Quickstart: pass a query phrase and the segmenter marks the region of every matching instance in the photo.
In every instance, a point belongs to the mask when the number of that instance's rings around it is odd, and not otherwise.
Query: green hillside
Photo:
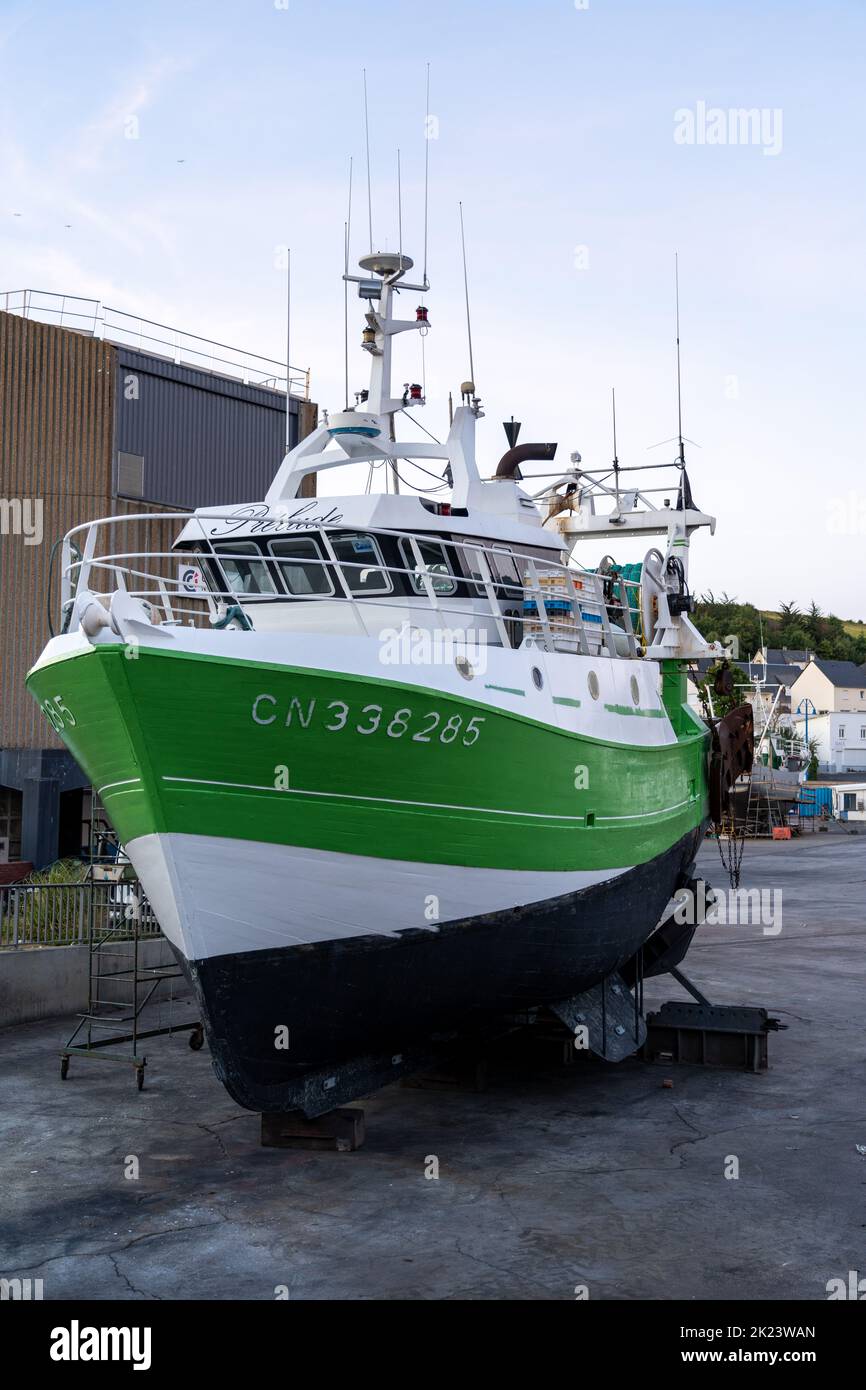
[[[855,619],[842,619],[832,614],[824,614],[814,602],[804,611],[793,602],[782,602],[778,611],[762,610],[724,594],[720,596],[709,593],[699,597],[696,618],[697,626],[707,639],[724,641],[732,634],[738,638],[740,661],[747,661],[763,645],[776,648],[784,647],[814,651],[817,656],[829,659],[850,660],[860,664],[866,662],[866,622]]]
[[[854,638],[866,639],[866,620],[842,619],[842,626],[846,634]],[[780,623],[782,619],[781,612],[769,610],[760,610],[761,616],[765,622],[769,621]]]

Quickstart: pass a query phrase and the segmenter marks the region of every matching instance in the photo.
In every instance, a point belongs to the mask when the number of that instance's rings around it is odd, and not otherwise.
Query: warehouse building
[[[0,636],[0,884],[80,850],[86,841],[89,792],[85,778],[24,687],[26,673],[60,622],[59,542],[68,530],[94,518],[244,503],[262,499],[286,450],[286,366],[70,296],[24,291],[0,295],[0,587],[5,612]],[[309,398],[309,373],[290,369],[289,437],[292,446],[316,425],[317,410]]]

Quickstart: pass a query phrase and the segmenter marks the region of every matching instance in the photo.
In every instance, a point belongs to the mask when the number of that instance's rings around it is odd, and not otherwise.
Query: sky
[[[420,419],[441,438],[447,427],[447,395],[469,376],[458,204],[464,208],[476,386],[487,414],[477,433],[482,472],[491,471],[506,445],[500,422],[514,415],[523,425],[521,440],[558,440],[560,462],[579,449],[586,467],[603,467],[612,457],[610,391],[616,386],[619,460],[633,466],[673,459],[676,424],[674,257],[679,256],[684,430],[694,499],[719,519],[715,537],[699,531],[692,544],[692,588],[776,608],[782,599],[866,619],[863,343],[866,226],[864,77],[866,7],[861,0],[689,0],[532,0],[347,3],[343,0],[162,0],[122,5],[101,0],[56,6],[0,1],[0,291],[31,288],[85,296],[228,344],[285,358],[285,246],[292,246],[292,362],[311,369],[313,399],[331,409],[343,407],[343,263],[349,160],[354,170],[352,261],[368,250],[362,69],[368,81],[373,229],[377,249],[397,248],[397,148],[401,150],[404,251],[423,262],[424,153],[430,161],[428,403]],[[358,347],[364,306],[350,299],[351,390],[366,385],[369,362]],[[420,379],[419,343],[409,336],[394,379]],[[742,109],[760,113],[746,129],[727,115]],[[433,124],[425,132],[427,63]]]

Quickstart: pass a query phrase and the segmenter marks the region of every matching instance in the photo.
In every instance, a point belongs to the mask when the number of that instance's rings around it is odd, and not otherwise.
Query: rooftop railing
[[[245,383],[285,394],[287,374],[286,363],[249,352],[107,306],[98,300],[52,292],[25,289],[0,293],[0,308],[28,319],[50,323],[169,360],[177,365],[186,365],[239,379]],[[308,400],[310,396],[310,370],[290,367],[291,394]]]

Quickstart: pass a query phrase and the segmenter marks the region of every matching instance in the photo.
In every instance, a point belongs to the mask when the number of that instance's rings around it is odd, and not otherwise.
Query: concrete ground
[[[864,986],[866,967],[866,837],[815,834],[796,842],[746,845],[742,883],[782,891],[782,932],[766,935],[761,925],[701,928],[685,968],[713,1000],[767,1005],[790,1029],[770,1036],[770,1071],[760,1075],[629,1061],[612,1067],[585,1058],[568,1068],[494,1078],[488,1092],[434,1092],[392,1087],[366,1102],[367,1145],[354,1155],[261,1149],[258,1117],[238,1109],[215,1079],[206,1051],[190,1052],[185,1034],[150,1043],[146,1089],[136,1092],[131,1069],[75,1058],[67,1082],[60,1081],[57,1051],[70,1031],[64,1023],[39,1023],[0,1033],[0,1276],[43,1278],[45,1299],[272,1299],[281,1285],[292,1299],[572,1299],[581,1284],[593,1299],[825,1299],[827,1279],[866,1271],[866,1159],[855,1146],[866,1145]],[[724,880],[714,843],[702,850],[701,868],[719,888]],[[648,984],[648,1000],[683,996],[672,980]],[[739,1178],[724,1177],[733,1157],[739,1161]],[[439,1179],[424,1176],[437,1158]],[[138,1178],[124,1176],[137,1159]]]

